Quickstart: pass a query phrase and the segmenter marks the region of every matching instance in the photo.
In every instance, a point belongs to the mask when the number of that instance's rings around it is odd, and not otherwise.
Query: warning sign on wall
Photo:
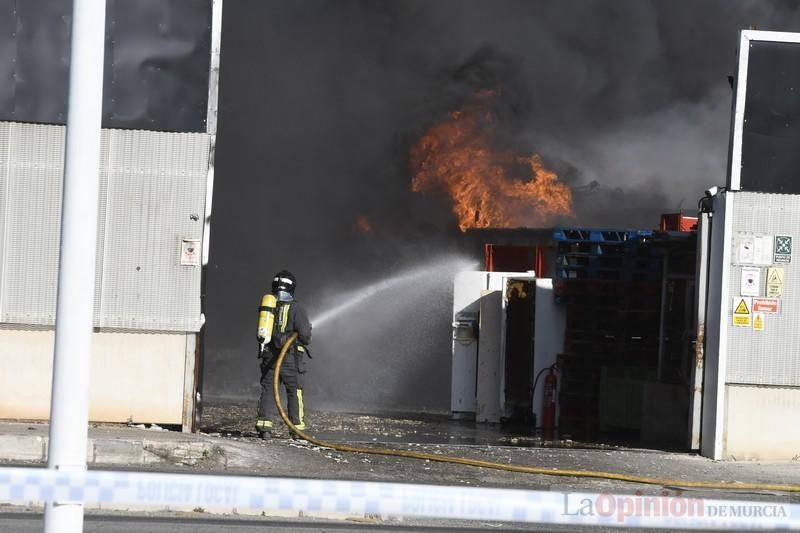
[[[779,299],[775,298],[752,298],[752,309],[753,313],[761,312],[768,314],[777,314],[779,311]]]
[[[733,325],[739,327],[751,327],[751,313],[752,299],[749,297],[738,297],[733,299]]]
[[[754,244],[753,237],[750,235],[740,233],[738,237],[738,262],[741,264],[752,264],[754,259]]]
[[[782,296],[784,281],[784,269],[780,267],[767,268],[766,285],[766,296],[769,298],[779,298]]]
[[[742,269],[741,275],[740,292],[741,296],[759,296],[761,284],[760,280],[761,270],[760,268],[746,267]]]
[[[763,331],[765,322],[765,314],[760,312],[753,312],[753,329],[759,331]]]
[[[181,246],[181,253],[180,264],[188,266],[200,266],[199,239],[182,239]]]
[[[773,262],[773,235],[754,235],[754,265],[771,265]]]
[[[775,235],[774,256],[774,263],[791,263],[792,249],[792,236],[784,235]]]
[[[742,265],[760,265],[765,266],[772,265],[774,256],[773,252],[774,236],[761,234],[754,234],[743,232],[739,232],[735,237],[734,245],[738,252],[735,258],[734,262]]]

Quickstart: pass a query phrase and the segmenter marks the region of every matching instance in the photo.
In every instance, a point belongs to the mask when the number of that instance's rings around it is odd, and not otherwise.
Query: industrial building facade
[[[99,205],[93,349],[89,416],[91,421],[144,422],[178,425],[189,431],[195,425],[200,377],[199,333],[204,322],[201,305],[202,271],[207,259],[213,174],[221,4],[220,0],[187,4],[178,1],[110,3],[106,23],[107,39],[99,198],[91,199]],[[16,52],[2,71],[12,73],[0,97],[0,418],[47,419],[49,415],[56,300],[65,132],[66,77],[58,56],[42,55],[42,44],[33,37],[47,30],[69,42],[69,33],[58,32],[70,8],[48,0],[19,4],[0,1],[1,19],[16,26],[5,46]]]
[[[464,272],[455,277],[454,290],[451,409],[454,417],[501,423],[514,417],[521,397],[543,441],[641,445],[685,451],[694,450],[714,459],[757,460],[791,460],[800,456],[800,281],[795,250],[800,232],[800,190],[798,186],[800,118],[796,92],[800,84],[800,35],[744,30],[741,37],[727,185],[710,186],[700,202],[697,217],[663,216],[660,230],[592,228],[555,228],[550,239],[530,233],[522,236],[526,243],[499,235],[502,245],[517,245],[517,250],[486,247],[486,269],[512,272]],[[528,333],[521,334],[512,310],[521,283],[527,283],[527,315]],[[552,386],[541,384],[550,375]]]
[[[800,34],[744,30],[741,35],[730,153],[730,170],[726,185],[709,201],[710,243],[708,250],[705,373],[701,450],[704,455],[718,459],[796,459],[800,454],[800,312],[800,290],[795,244],[800,232],[800,189],[797,178],[800,161],[796,147],[800,134],[800,115],[796,94],[800,79],[797,63],[800,52]]]
[[[800,225],[800,196],[739,191],[722,193],[715,201],[710,262],[706,354],[706,376],[704,389],[702,450],[704,455],[720,459],[792,459],[800,453],[800,279],[791,244],[780,254],[783,243],[791,243]]]

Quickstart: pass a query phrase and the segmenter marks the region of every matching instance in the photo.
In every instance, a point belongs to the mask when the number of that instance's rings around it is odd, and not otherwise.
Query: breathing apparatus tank
[[[275,322],[277,299],[274,294],[265,294],[262,299],[261,304],[259,308],[257,336],[261,346],[262,353],[269,342],[270,342]]]

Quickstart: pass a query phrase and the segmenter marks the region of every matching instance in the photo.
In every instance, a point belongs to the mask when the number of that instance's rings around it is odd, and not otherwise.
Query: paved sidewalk
[[[250,421],[242,418],[241,424],[219,424],[206,427],[204,432],[192,434],[139,427],[95,425],[89,428],[88,468],[150,470],[171,472],[400,482],[528,489],[552,491],[658,495],[682,493],[677,488],[598,479],[526,474],[398,457],[340,452],[285,438],[259,440],[249,429]],[[595,470],[670,479],[760,483],[800,484],[800,461],[770,462],[716,462],[691,454],[620,448],[592,449],[527,447],[506,445],[514,439],[499,436],[499,431],[465,426],[463,431],[456,431],[437,419],[413,419],[313,412],[309,417],[326,430],[315,431],[313,424],[308,433],[336,442],[357,442],[364,446],[377,445],[512,464],[567,469]],[[46,465],[48,425],[42,423],[0,422],[0,464]],[[694,497],[800,503],[800,493],[698,489],[683,492]],[[455,444],[459,434],[471,444]]]

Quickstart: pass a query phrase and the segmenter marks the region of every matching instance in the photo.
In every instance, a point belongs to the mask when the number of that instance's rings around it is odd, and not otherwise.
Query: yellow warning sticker
[[[751,327],[751,315],[738,315],[734,314],[733,317],[733,325],[737,327]]]
[[[766,296],[769,298],[778,298],[782,296],[784,281],[784,271],[783,267],[773,267],[767,269]]]
[[[752,298],[740,296],[733,298],[733,309],[732,320],[733,326],[740,327],[751,327],[752,323],[751,316],[752,302]]]
[[[749,315],[751,306],[751,298],[747,297],[739,297],[734,299],[734,308],[733,315]]]
[[[759,331],[763,331],[765,322],[765,313],[761,312],[754,312],[753,315],[753,329]]]

